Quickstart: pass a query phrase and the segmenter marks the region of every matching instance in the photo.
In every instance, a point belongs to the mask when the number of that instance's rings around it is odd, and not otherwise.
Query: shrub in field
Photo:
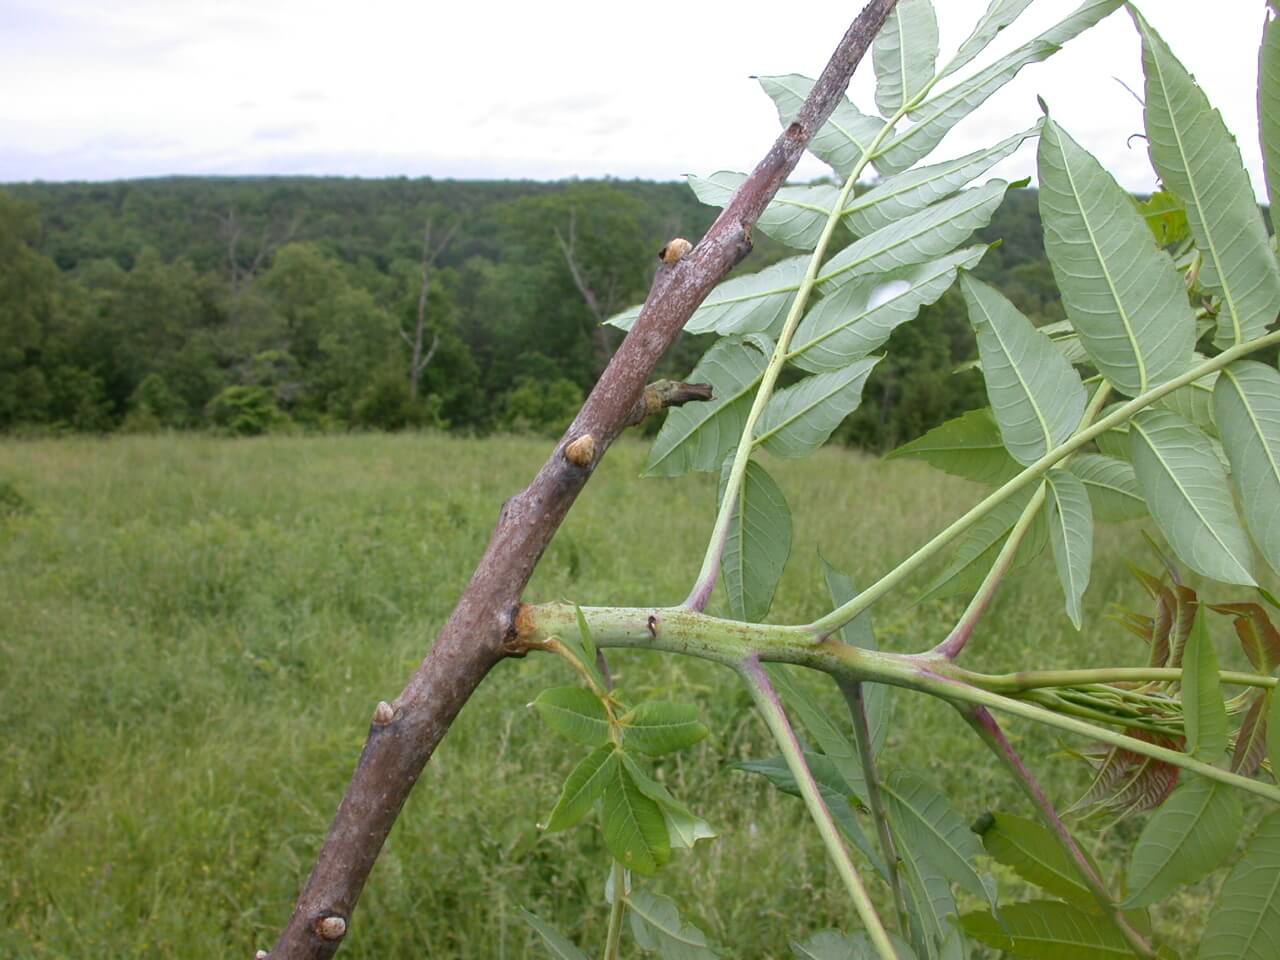
[[[612,685],[605,650],[636,648],[700,657],[729,667],[745,686],[777,745],[777,754],[737,764],[804,802],[854,907],[847,930],[795,931],[796,957],[960,960],[980,943],[1014,957],[1174,957],[1149,909],[1183,886],[1224,871],[1196,956],[1273,958],[1280,933],[1280,726],[1280,637],[1266,571],[1280,569],[1280,375],[1274,365],[1280,267],[1234,141],[1198,85],[1134,7],[1127,8],[1142,41],[1147,144],[1164,192],[1140,207],[1051,114],[967,156],[923,164],[949,130],[1011,78],[1121,7],[1119,0],[1092,0],[1010,53],[978,67],[987,45],[1030,1],[993,0],[960,49],[940,61],[936,16],[929,0],[870,3],[821,77],[762,77],[784,132],[757,170],[690,178],[697,196],[726,210],[697,248],[673,240],[646,304],[610,321],[632,333],[537,479],[504,506],[494,540],[431,654],[395,703],[380,703],[346,799],[275,956],[328,956],[346,934],[356,896],[411,782],[478,681],[501,657],[547,651],[564,659],[578,682],[541,692],[532,705],[545,724],[583,749],[544,822],[549,831],[597,821],[611,860],[603,888],[611,912],[596,949],[608,960],[627,947],[681,960],[725,955],[643,881],[715,832],[650,766],[706,736],[695,706],[642,698]],[[891,333],[956,284],[969,314],[989,405],[945,424],[896,451],[988,487],[987,493],[886,573],[824,571],[831,610],[809,624],[765,623],[791,552],[792,509],[822,511],[824,504],[790,503],[760,454],[801,460],[820,448],[855,407]],[[578,490],[622,427],[671,406],[647,463],[653,477],[705,472],[719,477],[719,500],[700,571],[682,604],[626,607],[519,603],[528,574]],[[959,665],[1006,577],[1046,553],[1059,573],[1062,612],[1082,633],[1097,524],[1133,519],[1149,524],[1161,569],[1137,572],[1153,608],[1116,614],[1150,649],[1144,665],[983,674]],[[1026,140],[1035,139],[1045,245],[1067,318],[1039,329],[1002,293],[972,275],[988,248],[968,243],[1014,185],[998,178],[969,186]],[[1037,819],[982,809],[938,791],[923,768],[884,748],[893,708],[920,694],[948,703],[1029,799]],[[910,655],[878,651],[872,606],[913,588],[915,575],[943,557],[949,561],[916,598],[967,597],[954,625]],[[1092,785],[1067,813],[1009,739],[997,717],[1031,721],[1085,741],[1075,752],[1096,770]],[[1280,33],[1266,24],[1258,91],[1269,189],[1280,183]],[[690,377],[711,400],[666,382],[639,389],[661,347],[680,329],[717,337]],[[1140,815],[1146,820],[1118,870],[1097,864],[1078,838],[1093,819]],[[709,288],[743,254],[752,224],[798,252],[765,270]],[[842,92],[873,34],[877,113],[860,111]],[[781,186],[799,148],[806,146],[839,175],[834,185]],[[794,668],[826,673],[842,692],[848,716],[824,713]],[[1040,892],[1019,903],[1000,899],[991,864],[1003,864]],[[582,960],[583,949],[532,914],[527,918],[555,957]],[[1218,651],[1226,635],[1240,642],[1250,670],[1221,671]],[[889,916],[874,909],[871,884],[883,884]],[[719,588],[728,616],[704,612]]]
[[[221,391],[210,403],[209,415],[218,428],[233,435],[242,436],[254,436],[262,434],[288,419],[277,407],[271,391],[265,387],[253,386],[231,386]]]

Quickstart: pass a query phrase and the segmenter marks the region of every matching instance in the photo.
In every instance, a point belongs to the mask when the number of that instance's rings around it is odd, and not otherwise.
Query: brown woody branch
[[[842,96],[853,73],[897,0],[871,0],[850,26],[795,119],[785,129],[695,248],[675,264],[661,264],[640,315],[554,452],[529,486],[504,504],[495,530],[470,582],[424,661],[390,709],[380,703],[351,781],[285,931],[269,956],[277,960],[332,957],[349,928],[354,907],[383,843],[424,766],[458,713],[488,672],[504,656],[503,643],[514,636],[513,619],[523,591],[539,559],[609,445],[629,423],[653,369],[706,295],[751,249],[750,230],[797,163],[811,137],[824,124]],[[568,448],[585,436],[592,440],[589,452],[581,444],[571,460]]]

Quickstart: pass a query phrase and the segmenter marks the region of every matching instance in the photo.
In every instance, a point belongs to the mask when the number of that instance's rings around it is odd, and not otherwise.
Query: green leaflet
[[[766,234],[782,243],[802,250],[814,250],[831,211],[837,203],[840,192],[838,187],[827,185],[783,186],[757,221],[757,227]],[[688,181],[697,198],[704,204],[725,207],[748,175],[739,172],[719,171],[707,177],[688,176]]]
[[[1246,523],[1268,564],[1275,570],[1280,570],[1280,375],[1274,368],[1258,362],[1244,360],[1233,364],[1223,370],[1216,383],[1213,396],[1215,415],[1236,486],[1240,493]]]
[[[1190,754],[1209,763],[1218,763],[1227,751],[1228,719],[1220,685],[1217,660],[1207,626],[1207,614],[1196,617],[1183,651],[1181,700],[1183,704],[1186,750]]]
[[[1138,414],[1130,424],[1130,455],[1136,477],[1152,516],[1178,557],[1194,570],[1224,582],[1253,585],[1251,546],[1235,514],[1225,474],[1205,435],[1169,411],[1149,409]]]
[[[1172,411],[1210,436],[1218,436],[1218,430],[1214,415],[1214,391],[1220,372],[1216,371],[1176,390],[1157,400],[1153,406]],[[1194,354],[1194,361],[1198,363],[1206,359],[1199,354]]]
[[[988,8],[950,62],[945,66],[939,75],[944,77],[958,70],[968,63],[984,49],[998,33],[1014,21],[1023,10],[1030,4],[1031,0],[991,0]]]
[[[1202,936],[1198,956],[1199,960],[1273,960],[1280,942],[1280,811],[1263,819],[1246,846],[1243,856],[1228,876],[1211,911]]]
[[[911,103],[933,80],[938,48],[938,26],[931,0],[899,0],[873,42],[873,61],[877,82],[875,98],[878,110],[888,119]]]
[[[910,906],[911,934],[916,953],[927,960],[964,960],[965,954],[964,945],[956,924],[958,909],[949,883],[945,875],[933,862],[911,847],[904,837],[896,836],[896,841]]]
[[[775,333],[780,330],[808,265],[809,257],[801,255],[780,261],[755,273],[733,278],[718,285],[691,316],[684,329],[689,333],[715,332],[724,335],[738,333],[766,332]],[[610,325],[629,331],[639,315],[642,305],[636,305],[606,321]]]
[[[553,955],[561,960],[588,960],[587,955],[555,929],[527,910],[520,908],[519,912],[528,925],[538,933],[544,944]]]
[[[792,941],[790,945],[793,955],[799,960],[877,960],[878,953],[865,934],[847,936],[832,929],[815,934],[803,943]],[[889,934],[890,939],[899,960],[915,960],[915,954],[908,945],[895,935]]]
[[[632,931],[638,945],[645,950],[658,952],[664,960],[713,960],[721,955],[709,946],[705,935],[693,925],[682,920],[675,902],[665,897],[635,889],[627,898]]]
[[[765,669],[773,685],[785,703],[799,718],[824,754],[834,766],[845,785],[847,793],[852,793],[864,807],[869,804],[866,782],[856,744],[832,720],[828,713],[813,700],[791,672],[791,668],[781,665],[769,665]]]
[[[1273,771],[1280,771],[1280,695],[1272,693],[1268,698],[1267,716],[1266,723],[1270,734],[1267,738],[1267,757]]]
[[[698,840],[715,838],[716,834],[707,823],[692,812],[686,805],[675,799],[663,785],[649,776],[631,756],[620,751],[618,755],[626,773],[644,795],[656,803],[661,812],[666,825],[668,837],[672,846],[685,849],[692,848]]]
[[[1256,774],[1266,756],[1267,746],[1267,710],[1270,700],[1269,694],[1258,689],[1249,695],[1253,699],[1239,728],[1230,764],[1231,771],[1250,777]]]
[[[910,457],[921,459],[951,475],[992,485],[1001,484],[1017,475],[1021,468],[1004,447],[999,429],[989,408],[980,408],[966,413],[935,428],[919,438],[892,451],[885,458]]]
[[[731,515],[721,562],[722,573],[732,614],[736,619],[758,622],[766,616],[790,552],[792,531],[791,515],[782,492],[760,463],[749,461]],[[722,497],[732,466],[731,458],[725,461],[720,484]]]
[[[928,262],[879,276],[868,276],[839,286],[812,305],[801,320],[793,337],[790,358],[799,368],[813,373],[839,370],[882,346],[898,326],[913,319],[923,306],[936,302],[952,284],[959,269],[973,269],[989,249],[986,245],[975,245],[960,249]]]
[[[806,752],[802,755],[818,787],[819,792],[837,826],[861,852],[883,878],[887,878],[888,871],[876,848],[868,838],[850,804],[851,792],[833,762],[824,754]],[[803,797],[785,758],[779,755],[765,760],[741,761],[730,764],[732,768],[761,775],[782,792],[795,797]]]
[[[689,376],[689,382],[709,383],[715,392],[713,400],[688,404],[670,410],[650,452],[645,474],[653,476],[677,476],[690,471],[712,471],[720,468],[728,454],[734,450],[746,423],[755,392],[773,349],[772,341],[758,335],[720,339],[706,353]]]
[[[803,458],[821,447],[843,420],[859,406],[867,377],[881,358],[877,357],[856,361],[842,370],[813,375],[775,393],[769,400],[755,428],[755,442],[769,452],[781,457],[795,459]]]
[[[1083,384],[1071,365],[1038,330],[1001,293],[967,273],[961,274],[960,285],[977,338],[988,397],[1005,445],[1012,457],[1027,466],[1067,439],[1079,425],[1087,400]]]
[[[1274,28],[1274,18],[1267,16],[1259,56],[1259,76],[1258,89],[1259,111],[1259,130],[1269,199],[1273,208],[1280,199],[1280,31]]]
[[[1037,493],[1038,487],[1032,487],[1015,494],[999,504],[962,535],[947,568],[935,579],[921,596],[918,602],[951,595],[976,585],[993,564],[1004,540]],[[1012,570],[1024,565],[1042,552],[1049,538],[1044,512],[1041,507],[1016,554]]]
[[[1071,905],[1054,901],[1030,901],[1001,906],[998,919],[990,913],[969,913],[959,919],[963,929],[972,937],[997,949],[1028,960],[1102,960],[1109,958],[1132,960],[1134,954],[1122,935],[1110,921],[1100,916],[1084,912]]]
[[[619,718],[623,731],[625,746],[651,756],[659,756],[685,749],[705,738],[710,731],[698,720],[698,711],[694,705],[659,701],[646,701]]]
[[[1086,911],[1097,912],[1099,904],[1084,883],[1076,866],[1068,856],[1055,836],[1038,822],[1004,813],[992,813],[982,819],[975,827],[988,854],[999,863],[1009,866],[1022,878]]]
[[[580,762],[570,773],[564,784],[559,798],[548,819],[546,829],[550,832],[560,831],[575,825],[590,811],[596,799],[603,795],[605,785],[614,775],[613,767],[617,764],[616,750],[611,742],[600,746]]]
[[[1013,78],[1026,65],[1047,59],[1067,41],[1118,8],[1120,0],[1085,0],[1081,7],[1049,30],[1013,51],[967,79],[930,99],[909,115],[913,124],[885,142],[873,160],[884,174],[893,174],[909,168],[933,150],[952,127]]]
[[[810,140],[808,150],[835,169],[846,180],[860,159],[884,126],[884,120],[864,114],[845,97],[840,100],[828,121]],[[759,77],[761,86],[777,107],[780,124],[784,127],[790,124],[812,89],[814,80],[800,75],[792,75]]]
[[[1069,461],[1067,469],[1082,481],[1089,495],[1094,514],[1098,519],[1108,522],[1116,522],[1147,516],[1147,510],[1132,467],[1128,462],[1097,454],[1077,454]]]
[[[1204,259],[1199,282],[1223,301],[1215,343],[1223,347],[1255,340],[1276,317],[1280,295],[1280,274],[1239,150],[1218,112],[1212,108],[1200,87],[1140,14],[1130,9],[1142,38],[1147,133],[1150,157],[1165,187],[1185,201],[1190,228]]]
[[[603,832],[605,845],[614,859],[627,868],[644,875],[654,874],[670,858],[670,843],[667,825],[659,804],[646,795],[635,782],[622,762],[613,765],[613,775],[606,783],[603,800]]]
[[[883,180],[851,201],[842,212],[842,221],[856,236],[864,236],[897,221],[949,196],[1011,154],[1029,137],[1038,135],[1038,125],[1009,137],[994,146],[951,160],[928,166],[909,169]]]
[[[1129,197],[1113,178],[1051,119],[1046,116],[1038,150],[1039,201],[1045,234],[1045,247],[1067,313],[1098,370],[1123,393],[1133,396],[1181,374],[1191,364],[1195,327],[1184,284],[1167,253],[1159,249]]]
[[[973,865],[974,861],[983,854],[983,848],[962,817],[954,810],[946,796],[909,770],[897,770],[889,773],[883,785],[894,833],[914,852],[934,864],[946,877],[977,897],[991,900],[991,893]]]
[[[543,690],[531,705],[552,729],[572,740],[593,747],[601,746],[609,741],[609,726],[603,705],[595,695],[584,688],[573,686],[563,686]]]
[[[1122,906],[1126,909],[1148,905],[1164,898],[1179,886],[1196,881],[1214,869],[1233,851],[1242,827],[1242,813],[1239,794],[1229,786],[1184,772],[1184,781],[1154,813],[1145,826],[1132,854],[1127,874],[1129,898]]]
[[[818,282],[839,286],[859,276],[884,273],[898,268],[912,266],[947,254],[968,238],[972,232],[987,225],[1009,186],[1004,180],[992,180],[984,186],[967,190],[884,227],[854,242],[831,258],[823,267]]]
[[[1092,558],[1093,534],[1093,517],[1088,493],[1084,485],[1074,474],[1060,467],[1051,470],[1046,477],[1049,487],[1048,511],[1052,550],[1065,597],[1067,614],[1078,631],[1082,625],[1082,597],[1089,584]]]

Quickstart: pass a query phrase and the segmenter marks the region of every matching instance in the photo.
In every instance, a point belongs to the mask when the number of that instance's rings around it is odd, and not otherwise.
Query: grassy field
[[[376,701],[393,698],[422,656],[468,577],[504,498],[525,483],[545,455],[545,441],[370,435],[237,441],[185,436],[3,443],[0,472],[33,507],[0,521],[0,957],[249,957],[281,928],[350,773]],[[512,958],[538,955],[516,909],[527,906],[596,950],[603,937],[605,854],[593,827],[550,836],[537,833],[577,750],[549,736],[525,707],[542,687],[571,681],[561,664],[536,656],[499,666],[441,746],[395,829],[368,886],[342,955],[351,957]],[[615,655],[615,668],[631,691],[697,700],[713,736],[662,769],[666,782],[719,829],[722,839],[680,856],[652,885],[689,905],[689,915],[737,957],[786,957],[788,937],[850,923],[850,911],[798,803],[727,767],[732,760],[775,753],[733,678],[706,663],[637,654]],[[712,477],[640,481],[644,447],[625,442],[612,451],[547,554],[527,597],[618,604],[671,603],[683,598],[698,564],[715,497]],[[796,546],[771,619],[794,622],[825,611],[816,550],[865,583],[971,502],[978,490],[919,466],[826,450],[811,461],[771,465],[796,515]],[[1103,619],[1108,603],[1137,596],[1123,560],[1149,561],[1135,528],[1102,531],[1083,636],[1070,629],[1048,557],[1006,586],[965,662],[982,669],[1145,662],[1140,644]],[[939,705],[899,699],[887,758],[922,769],[972,817],[991,807],[1029,812],[955,716]],[[935,643],[962,608],[959,599],[915,607],[905,596],[875,610],[882,646],[909,651]],[[1014,726],[1010,733],[1067,802],[1082,788],[1084,769],[1053,755],[1059,741],[1037,730]],[[1203,906],[1204,890],[1191,890],[1180,909]]]

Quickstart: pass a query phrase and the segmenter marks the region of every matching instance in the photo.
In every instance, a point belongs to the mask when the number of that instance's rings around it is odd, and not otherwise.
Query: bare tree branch
[[[794,121],[784,130],[699,243],[680,261],[660,265],[642,312],[572,424],[528,488],[505,502],[488,546],[470,582],[421,666],[393,704],[379,704],[354,775],[287,927],[270,956],[276,960],[331,957],[350,928],[351,915],[379,851],[422,769],[460,710],[489,671],[505,654],[504,645],[515,636],[514,617],[523,591],[542,554],[610,444],[627,425],[653,369],[707,293],[751,250],[750,230],[797,163],[807,143],[835,109],[852,75],[897,0],[871,0],[848,29]]]
[[[433,331],[431,346],[424,355],[423,348],[427,325],[427,303],[432,277],[432,270],[437,259],[447,246],[459,225],[456,220],[434,248],[431,243],[434,219],[428,218],[425,226],[421,267],[421,283],[418,301],[415,330],[412,339],[402,328],[399,333],[412,350],[410,366],[410,402],[416,402],[421,375],[428,366],[436,353],[439,343],[439,330]]]

